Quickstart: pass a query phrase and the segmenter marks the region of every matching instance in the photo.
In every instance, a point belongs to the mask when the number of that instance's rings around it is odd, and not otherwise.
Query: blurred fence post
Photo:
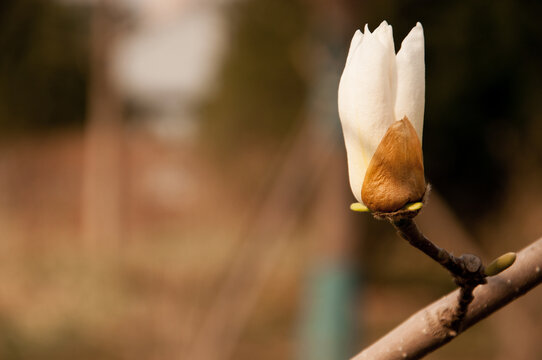
[[[99,248],[115,246],[121,238],[121,175],[122,125],[120,104],[116,91],[111,83],[110,68],[111,51],[115,40],[115,26],[110,2],[106,0],[99,0],[94,5],[91,23],[90,85],[89,89],[87,119],[85,131],[82,215],[82,237],[88,250],[95,250]]]
[[[355,253],[361,239],[356,240],[352,215],[348,209],[349,202],[352,198],[345,190],[348,184],[345,152],[343,150],[334,152],[335,157],[327,170],[317,204],[315,224],[319,224],[312,238],[313,245],[317,248],[312,255],[312,262],[305,285],[305,291],[301,300],[300,337],[299,350],[296,359],[327,360],[339,360],[349,358],[354,352],[353,343],[358,340],[359,319],[357,303],[361,296],[362,285],[357,272],[359,259],[355,259]],[[333,135],[332,141],[337,144],[337,149],[344,149],[337,109],[337,91],[340,73],[346,57],[341,41],[350,31],[352,15],[346,2],[339,0],[332,3],[318,1],[311,4],[314,16],[311,32],[313,66],[310,77],[308,104],[309,118],[320,126],[322,131]]]
[[[343,151],[335,151],[334,156],[328,167],[318,194],[318,200],[315,204],[313,224],[318,224],[311,233],[311,239],[313,250],[301,300],[300,335],[299,351],[296,359],[327,360],[340,360],[349,358],[354,352],[353,346],[358,340],[359,317],[358,302],[361,297],[362,288],[358,274],[359,265],[355,256],[357,244],[352,215],[347,207],[349,194],[345,191],[346,169]]]

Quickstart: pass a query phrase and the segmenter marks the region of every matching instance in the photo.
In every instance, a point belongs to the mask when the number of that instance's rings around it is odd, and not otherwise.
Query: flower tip
[[[358,29],[357,29],[354,34],[351,43],[351,47],[357,47],[361,41],[361,40],[363,37],[363,33]]]
[[[360,43],[363,37],[363,33],[358,29],[359,30],[356,30],[352,38],[350,46],[349,55],[350,57],[352,51],[355,50]]]
[[[422,24],[419,22],[417,22],[416,26],[413,28],[415,29],[420,33],[423,38],[423,36],[424,30]]]
[[[373,32],[374,33],[387,33],[388,31],[392,31],[392,26],[390,25],[384,20]],[[393,38],[392,39],[393,41]]]
[[[415,27],[412,28],[411,33],[412,33],[423,36],[423,32],[424,32],[422,24],[419,22],[417,22]]]
[[[350,206],[350,210],[358,212],[369,212],[369,209],[364,205],[358,202],[356,203],[352,203]]]
[[[370,30],[369,29],[367,22],[364,27],[364,32],[365,36],[367,34],[371,34]]]

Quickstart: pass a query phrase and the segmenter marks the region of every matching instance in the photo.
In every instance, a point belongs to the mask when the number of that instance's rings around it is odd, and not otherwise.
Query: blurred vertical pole
[[[299,359],[324,360],[342,360],[350,358],[354,353],[353,347],[358,336],[357,332],[358,326],[357,305],[361,289],[357,273],[357,265],[353,256],[355,244],[352,216],[348,211],[348,194],[345,190],[344,182],[346,181],[343,153],[338,151],[328,167],[320,189],[315,211],[315,218],[311,223],[318,224],[312,235],[312,240],[314,248],[302,302],[301,339]]]
[[[356,303],[360,296],[361,287],[357,274],[358,265],[354,254],[358,239],[354,239],[354,218],[348,209],[350,201],[346,188],[348,183],[345,150],[335,152],[324,179],[314,209],[316,219],[311,222],[319,227],[311,239],[315,247],[302,301],[302,308],[298,359],[325,360],[344,360],[354,355],[353,345],[357,337],[358,321]],[[339,79],[346,56],[342,44],[349,31],[351,15],[347,8],[347,2],[343,1],[328,2],[324,1],[312,1],[308,3],[312,11],[313,19],[311,35],[313,67],[310,77],[309,115],[311,119],[319,124],[322,131],[333,133],[339,149],[343,148],[337,109],[337,91]]]
[[[115,26],[112,15],[112,4],[106,0],[97,0],[92,9],[91,32],[90,47],[91,51],[90,72],[90,85],[88,93],[88,105],[87,118],[84,141],[85,147],[82,212],[82,235],[87,249],[93,251],[103,248],[115,247],[121,236],[121,211],[120,200],[121,196],[120,172],[121,162],[122,128],[120,105],[118,97],[111,82],[110,69],[110,63],[112,48],[114,44]]]

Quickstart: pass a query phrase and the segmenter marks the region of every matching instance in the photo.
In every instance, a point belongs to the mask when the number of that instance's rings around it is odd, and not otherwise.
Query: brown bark
[[[369,359],[373,360],[418,359],[449,342],[465,330],[527,292],[542,282],[542,237],[518,253],[516,263],[498,276],[490,277],[487,284],[478,286],[474,291],[474,299],[469,306],[461,325],[459,332],[452,329],[451,325],[453,318],[454,310],[457,306],[459,289],[454,291],[423,309],[419,311],[379,340],[355,356],[352,360]]]

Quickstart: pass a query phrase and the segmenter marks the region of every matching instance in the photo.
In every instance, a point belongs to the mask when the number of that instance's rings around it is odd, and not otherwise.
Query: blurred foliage
[[[264,141],[283,136],[292,125],[299,118],[305,96],[306,84],[299,71],[302,61],[308,60],[302,58],[303,37],[306,31],[307,11],[299,0],[254,0],[248,1],[234,2],[229,10],[230,26],[230,46],[218,82],[218,88],[214,97],[203,106],[205,121],[203,134],[222,151],[226,149],[232,151],[241,150],[245,143]]]
[[[33,130],[47,130],[61,126],[83,123],[85,111],[87,74],[88,70],[88,13],[84,8],[67,6],[55,1],[33,0],[1,0],[0,5],[0,125],[3,133]]]

